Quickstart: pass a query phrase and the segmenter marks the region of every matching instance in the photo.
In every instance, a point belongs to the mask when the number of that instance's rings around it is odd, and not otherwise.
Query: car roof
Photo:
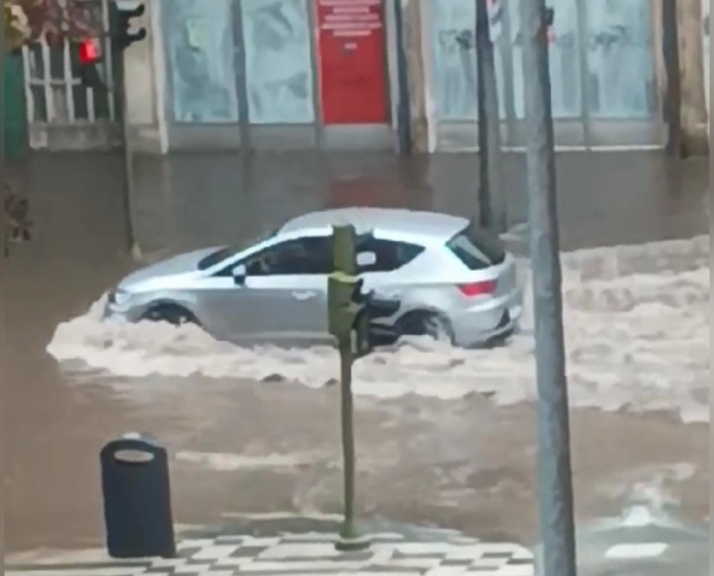
[[[339,224],[350,224],[354,226],[358,235],[372,230],[402,237],[417,237],[439,241],[446,241],[468,226],[469,222],[466,218],[433,212],[386,208],[359,208],[355,207],[319,211],[306,214],[293,219],[284,224],[279,231],[281,233],[323,228]]]

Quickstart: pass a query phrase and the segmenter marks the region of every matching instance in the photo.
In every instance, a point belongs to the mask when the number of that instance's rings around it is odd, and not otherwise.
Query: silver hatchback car
[[[364,290],[383,298],[400,300],[401,306],[392,317],[379,320],[386,334],[427,335],[445,339],[458,346],[469,347],[487,344],[510,334],[517,326],[522,309],[522,298],[513,257],[506,253],[500,239],[471,225],[467,219],[437,213],[375,208],[346,208],[312,213],[290,220],[270,236],[247,246],[216,247],[183,254],[132,273],[110,294],[106,309],[106,317],[120,317],[130,321],[153,320],[175,323],[194,322],[216,337],[238,343],[269,343],[286,346],[306,345],[331,341],[327,328],[327,279],[331,269],[331,235],[333,224],[352,224],[361,238],[357,246],[360,276],[364,281]],[[380,325],[373,326],[378,342]]]

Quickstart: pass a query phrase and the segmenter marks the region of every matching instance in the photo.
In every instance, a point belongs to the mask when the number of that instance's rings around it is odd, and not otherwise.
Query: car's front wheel
[[[187,323],[194,324],[199,324],[198,320],[191,312],[179,305],[167,304],[164,304],[151,307],[141,319],[153,322],[165,322],[176,326],[180,326]]]

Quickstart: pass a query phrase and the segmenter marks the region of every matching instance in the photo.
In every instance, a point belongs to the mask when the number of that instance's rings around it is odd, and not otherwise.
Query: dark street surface
[[[17,172],[25,185],[36,227],[33,243],[15,246],[4,270],[5,334],[3,365],[5,448],[6,547],[9,551],[98,545],[103,539],[98,453],[105,441],[128,431],[148,431],[166,443],[173,455],[172,474],[175,519],[183,525],[215,525],[239,514],[277,512],[301,514],[340,512],[340,479],[336,387],[311,390],[282,383],[264,384],[234,379],[151,379],[152,395],[121,394],[120,379],[102,387],[107,375],[84,375],[82,382],[64,373],[45,349],[58,323],[83,313],[98,296],[135,265],[127,255],[121,157],[113,154],[36,154]],[[194,155],[136,159],[136,192],[132,205],[136,236],[145,254],[157,254],[254,237],[300,213],[328,206],[353,205],[402,206],[464,214],[473,214],[478,165],[474,156],[444,155],[407,163],[389,155],[285,155],[268,156]],[[367,517],[461,529],[473,536],[531,543],[536,540],[535,417],[533,405],[496,409],[481,395],[452,402],[408,396],[397,400],[357,399],[360,513]],[[706,158],[672,166],[656,153],[561,154],[558,161],[562,240],[563,249],[647,242],[708,234],[709,173]],[[699,525],[709,519],[708,424],[685,425],[669,414],[604,414],[596,410],[576,410],[573,416],[573,445],[578,517],[584,519],[620,513],[635,486],[670,494],[679,515]],[[510,218],[513,225],[525,220],[523,156],[507,158]],[[137,390],[144,382],[128,383]]]

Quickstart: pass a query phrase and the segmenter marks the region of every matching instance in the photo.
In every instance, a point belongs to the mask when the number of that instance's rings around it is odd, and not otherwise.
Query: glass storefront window
[[[244,36],[249,117],[251,124],[309,124],[315,122],[309,17],[306,0],[241,0]]]
[[[553,117],[557,120],[575,120],[585,122],[586,117],[594,120],[654,120],[657,107],[653,52],[651,0],[548,0],[548,6],[554,9],[555,20],[550,33],[549,51]],[[431,90],[434,97],[436,116],[441,121],[474,121],[477,117],[477,95],[475,33],[475,0],[430,0],[428,25],[430,29]],[[524,120],[525,113],[520,6],[522,0],[502,0],[505,10],[504,35],[496,42],[497,74],[502,119],[505,109],[512,110],[516,120]],[[508,93],[504,92],[503,69],[512,70],[512,82],[508,82]]]
[[[164,0],[162,7],[167,61],[167,73],[175,122],[202,123],[237,123],[239,118],[235,70],[233,65],[234,41],[232,30],[232,0]]]
[[[429,35],[432,77],[431,84],[438,118],[449,121],[474,121],[478,118],[476,42],[475,33],[476,17],[474,0],[431,0],[429,7]],[[495,62],[499,97],[500,116],[505,119],[505,112],[502,55],[499,49],[495,49]]]
[[[554,9],[555,16],[549,51],[553,117],[557,119],[577,118],[582,115],[581,81],[579,59],[579,45],[580,39],[578,27],[577,1],[573,0],[551,0],[548,5]],[[507,2],[511,26],[511,40],[513,45],[514,73],[514,106],[517,119],[525,118],[524,83],[521,43],[520,7],[518,1]]]
[[[432,64],[432,83],[437,115],[442,120],[475,120],[477,116],[477,86],[475,36],[475,3],[471,0],[432,0],[430,7],[430,40]]]
[[[588,31],[587,57],[588,63],[587,87],[591,114],[594,118],[631,119],[653,117],[656,107],[654,100],[654,67],[652,55],[652,25],[650,13],[650,0],[587,0],[583,3],[587,9]]]

